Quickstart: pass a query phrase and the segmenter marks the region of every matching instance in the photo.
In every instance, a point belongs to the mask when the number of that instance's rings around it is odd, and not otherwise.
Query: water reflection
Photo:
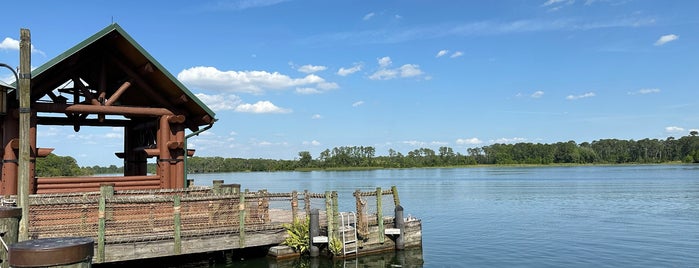
[[[276,260],[268,259],[268,268],[307,268],[354,267],[403,267],[416,268],[423,267],[422,248],[412,248],[406,250],[361,256],[357,258],[341,259],[319,258],[302,258],[287,260]],[[232,267],[239,267],[233,263]]]

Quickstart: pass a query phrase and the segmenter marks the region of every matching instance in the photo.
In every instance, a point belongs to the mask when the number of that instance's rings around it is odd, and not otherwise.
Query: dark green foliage
[[[537,165],[560,164],[612,164],[635,163],[659,163],[676,162],[699,163],[699,136],[695,134],[676,139],[671,137],[664,140],[654,139],[630,140],[604,139],[577,144],[575,141],[561,142],[550,144],[532,143],[498,144],[466,149],[466,154],[462,154],[449,147],[444,146],[439,148],[438,152],[428,148],[415,149],[405,155],[392,149],[388,150],[388,156],[375,156],[375,148],[370,146],[346,146],[323,150],[315,160],[309,151],[299,152],[299,160],[245,159],[239,158],[205,157],[192,157],[187,159],[187,173],[198,173],[256,171],[281,171],[319,169],[395,168],[436,167],[484,164],[530,164]],[[105,168],[95,166],[91,167],[77,168],[74,158],[51,155],[37,161],[37,176],[68,176],[113,173],[122,173],[122,167],[112,166]],[[156,164],[148,164],[148,173],[156,173]]]
[[[35,168],[37,177],[49,177],[68,176],[72,176],[89,175],[88,171],[83,171],[78,165],[76,160],[69,156],[58,156],[52,153],[44,158],[37,158]]]

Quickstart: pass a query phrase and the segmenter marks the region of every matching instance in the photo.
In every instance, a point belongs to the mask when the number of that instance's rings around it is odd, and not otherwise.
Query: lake
[[[699,267],[699,165],[629,165],[623,166],[528,167],[487,167],[419,169],[394,169],[359,171],[268,172],[200,174],[188,175],[198,185],[211,185],[212,179],[224,179],[226,183],[239,183],[250,190],[267,189],[271,192],[288,192],[292,190],[319,192],[338,190],[341,211],[355,211],[353,190],[371,191],[379,187],[386,189],[393,185],[397,185],[404,213],[422,219],[423,233],[423,250],[418,252],[410,251],[407,260],[415,260],[410,256],[421,256],[424,263],[415,262],[411,267]],[[287,267],[262,258],[235,262],[222,267]],[[384,267],[399,255],[386,255],[360,260],[360,267]],[[288,266],[307,267],[307,263],[297,262]],[[321,262],[320,267],[331,267],[332,263]]]

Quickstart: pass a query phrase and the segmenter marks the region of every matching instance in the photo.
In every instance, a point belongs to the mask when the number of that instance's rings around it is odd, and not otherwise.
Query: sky
[[[198,156],[280,159],[297,159],[300,151],[309,151],[315,159],[322,150],[343,146],[374,146],[378,155],[387,155],[389,148],[405,154],[414,149],[448,147],[467,155],[466,149],[501,143],[590,142],[601,139],[663,139],[683,136],[699,128],[699,19],[699,1],[601,0],[508,0],[489,1],[417,0],[344,1],[310,0],[96,1],[3,1],[3,21],[0,25],[0,62],[17,67],[19,28],[29,28],[32,38],[32,68],[38,67],[112,23],[117,23],[174,76],[215,112],[218,120],[211,129],[187,140]],[[123,128],[84,128],[75,133],[72,127],[39,126],[38,147],[54,148],[57,155],[74,157],[81,166],[124,164],[113,155],[96,151],[121,152]],[[8,70],[0,69],[0,80],[10,83],[14,80]]]

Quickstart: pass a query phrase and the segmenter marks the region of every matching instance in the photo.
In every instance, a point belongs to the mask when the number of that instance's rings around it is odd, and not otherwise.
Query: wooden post
[[[395,212],[394,222],[395,228],[399,229],[400,231],[399,235],[396,237],[395,244],[395,249],[398,250],[403,250],[405,247],[405,243],[404,238],[405,228],[403,214],[404,216],[404,210],[402,206],[398,205],[395,208]]]
[[[376,190],[376,196],[377,216],[377,220],[379,236],[379,241],[382,245],[385,242],[384,229],[383,215],[382,208],[382,192],[381,187],[377,187]]]
[[[291,200],[292,218],[292,222],[296,222],[298,218],[298,192],[295,190],[294,189],[291,193]]]
[[[333,219],[333,227],[334,225],[333,231],[338,232],[337,235],[339,235],[339,224],[340,226],[339,212],[338,195],[337,191],[332,191]]]
[[[30,87],[31,73],[31,37],[29,29],[20,29],[20,68],[18,86],[19,84],[19,138],[20,142],[19,147],[18,174],[18,187],[17,191],[18,195],[18,205],[22,210],[22,216],[20,220],[19,233],[18,241],[29,240],[28,232],[29,228],[29,198],[30,172],[29,168],[30,162],[30,128],[31,112],[30,101],[31,91]]]
[[[311,208],[310,207],[310,195],[308,190],[304,190],[304,207],[305,213],[307,217],[310,217]]]
[[[173,202],[174,231],[174,253],[178,255],[182,253],[181,234],[181,199],[179,195],[175,195]]]
[[[17,243],[18,235],[19,221],[22,214],[22,208],[0,206],[0,231],[2,239],[8,246]],[[2,268],[9,268],[8,257],[8,253],[3,247],[0,251],[0,264]]]
[[[223,185],[224,181],[225,180],[213,180],[212,183],[213,183],[212,190],[214,194],[220,194],[221,192],[221,186]]]
[[[397,188],[395,185],[391,187],[391,189],[394,201],[394,206],[398,206],[400,205],[400,201]]]
[[[248,193],[248,188],[247,190],[246,188],[244,193],[240,195],[239,202],[239,248],[244,248],[245,246],[245,229],[246,209],[245,198]]]
[[[330,239],[335,238],[334,233],[333,215],[332,196],[330,191],[326,191],[325,194],[326,213],[327,225],[327,234]]]
[[[98,262],[104,262],[105,258],[105,247],[106,225],[106,205],[107,199],[113,197],[114,191],[114,183],[105,183],[100,186],[99,208],[98,217],[98,237],[97,254],[97,258]]]
[[[368,237],[369,233],[368,228],[368,220],[366,215],[365,208],[366,201],[361,199],[361,193],[358,188],[353,194],[356,200],[357,220],[357,224],[356,228],[359,235],[364,238]]]
[[[314,245],[313,238],[318,236],[320,235],[319,216],[319,210],[317,209],[312,209],[314,210],[310,213],[309,220],[309,252],[311,257],[318,257],[319,255],[319,250],[318,246]]]

